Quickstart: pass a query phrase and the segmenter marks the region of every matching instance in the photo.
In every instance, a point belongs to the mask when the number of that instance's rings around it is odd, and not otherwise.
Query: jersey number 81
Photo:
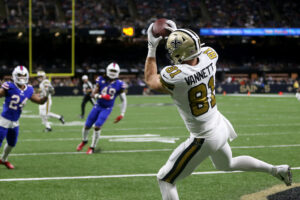
[[[188,93],[189,100],[190,104],[190,108],[193,115],[197,117],[205,113],[209,110],[209,104],[207,94],[207,89],[206,84],[202,83],[190,89]],[[215,92],[214,77],[212,76],[209,80],[208,85],[208,89],[212,90],[211,91],[211,99],[210,104],[212,108],[216,105],[216,99],[214,93]]]

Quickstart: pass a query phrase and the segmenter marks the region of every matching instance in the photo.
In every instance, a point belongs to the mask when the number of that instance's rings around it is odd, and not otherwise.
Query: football
[[[166,27],[170,26],[166,23],[167,19],[163,18],[159,18],[161,19],[157,19],[154,23],[152,28],[152,32],[154,37],[158,37],[160,36],[165,37],[170,36],[168,35],[172,32],[166,29]]]

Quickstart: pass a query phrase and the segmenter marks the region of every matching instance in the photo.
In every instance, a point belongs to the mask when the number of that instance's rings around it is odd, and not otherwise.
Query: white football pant
[[[39,105],[39,111],[40,117],[41,115],[42,122],[45,126],[47,128],[51,129],[51,126],[48,120],[49,117],[56,118],[56,119],[60,119],[61,116],[57,114],[50,112],[52,103],[52,102],[51,98],[50,101],[48,98],[48,100],[45,104],[41,105]]]
[[[214,165],[218,170],[229,171],[241,170],[242,171],[251,171],[271,173],[273,165],[264,162],[249,156],[239,156],[233,158],[231,149],[227,141],[229,136],[226,132],[227,127],[216,127],[216,131],[213,138],[196,138],[192,136],[178,146],[173,152],[166,163],[159,171],[157,175],[158,180],[163,199],[164,200],[175,200],[179,199],[175,183],[191,174],[199,165],[203,161],[209,156]]]

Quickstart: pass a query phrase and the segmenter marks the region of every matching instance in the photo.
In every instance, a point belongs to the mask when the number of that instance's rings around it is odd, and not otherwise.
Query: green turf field
[[[81,140],[81,131],[84,120],[79,119],[81,97],[55,97],[53,101],[52,112],[64,114],[67,125],[61,126],[57,120],[51,120],[53,124],[53,132],[45,133],[39,117],[37,104],[28,103],[24,109],[23,117],[20,121],[20,133],[18,143],[8,160],[17,167],[13,170],[7,170],[4,166],[0,165],[0,199],[31,199],[58,199],[65,200],[84,199],[117,200],[152,200],[161,199],[155,175],[168,158],[174,148],[188,137],[188,133],[180,117],[169,96],[153,96],[149,97],[135,96],[129,96],[127,112],[124,119],[118,124],[114,124],[113,120],[120,112],[119,106],[115,107],[113,112],[101,131],[103,137],[99,143],[99,152],[92,155],[85,155],[86,147],[82,153],[76,153],[76,146]],[[293,167],[300,167],[300,103],[296,98],[288,97],[217,96],[218,109],[230,120],[239,136],[230,144],[233,148],[233,156],[248,154],[273,164],[289,164]],[[282,183],[270,175],[261,173],[224,173],[220,174],[202,174],[190,176],[177,184],[179,195],[182,200],[238,200],[243,195],[262,190]],[[206,160],[197,168],[196,172],[211,172],[215,170],[210,161]],[[300,170],[293,170],[293,182],[300,182]],[[33,180],[27,178],[48,178],[57,177],[53,180]],[[90,104],[87,108],[87,113],[91,108]],[[1,106],[4,99],[0,99]]]

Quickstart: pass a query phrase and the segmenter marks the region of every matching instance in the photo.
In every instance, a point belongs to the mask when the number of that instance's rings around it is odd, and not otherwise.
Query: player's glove
[[[44,93],[43,91],[42,96],[48,97],[50,94],[53,95],[55,91],[53,86],[51,85],[46,85],[45,88]]]
[[[148,39],[148,53],[147,57],[156,57],[156,49],[159,43],[162,38],[162,36],[161,36],[157,38],[154,37],[152,32],[153,22],[149,27],[147,31]]]
[[[166,23],[171,27],[166,27],[166,29],[172,32],[178,29],[177,28],[177,27],[175,22],[171,20],[167,20]]]
[[[297,100],[299,100],[300,102],[300,93],[297,92],[296,95]]]
[[[55,91],[53,86],[51,85],[50,84],[48,88],[49,94],[54,95]]]
[[[122,114],[118,116],[114,121],[114,123],[117,123],[124,118],[124,114],[123,116]]]
[[[96,94],[95,93],[94,98],[99,99],[111,100],[111,96],[108,94],[99,95],[101,94]]]

